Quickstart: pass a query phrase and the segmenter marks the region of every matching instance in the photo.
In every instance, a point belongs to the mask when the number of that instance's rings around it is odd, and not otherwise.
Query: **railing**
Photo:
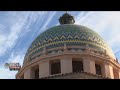
[[[45,77],[39,78],[41,79],[45,79],[57,77],[62,77],[67,75],[76,74],[81,74],[79,73],[83,74],[81,73],[94,76],[100,78],[109,79],[111,78],[105,77],[101,75],[94,74],[82,71],[78,71],[80,72],[75,72],[60,74],[62,73],[58,74],[50,75]]]
[[[31,57],[30,56],[30,61],[41,57],[46,56],[46,57],[49,56],[57,55],[66,54],[66,53],[69,54],[87,54],[95,56],[98,56],[106,58],[111,58],[109,56],[104,53],[100,53],[98,50],[94,49],[89,49],[91,48],[87,49],[82,47],[83,48],[67,48],[66,52],[64,49],[59,49],[61,48],[57,49],[58,48],[54,49],[50,50],[52,51],[48,50],[46,53],[42,53],[42,52]]]

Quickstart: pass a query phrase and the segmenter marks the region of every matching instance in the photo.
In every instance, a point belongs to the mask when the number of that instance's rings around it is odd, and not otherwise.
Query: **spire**
[[[74,17],[67,13],[67,10],[66,13],[63,14],[59,19],[60,24],[74,24],[75,22]]]

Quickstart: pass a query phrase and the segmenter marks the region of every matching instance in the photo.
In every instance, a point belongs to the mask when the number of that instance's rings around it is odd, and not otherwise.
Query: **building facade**
[[[56,26],[53,27],[40,34],[32,43],[28,49],[25,56],[22,68],[20,70],[16,75],[17,80],[18,79],[47,79],[70,79],[74,78],[79,79],[83,78],[84,79],[104,79],[108,78],[113,79],[119,79],[120,77],[120,65],[116,59],[112,51],[101,36],[94,31],[84,26],[74,24],[75,22],[74,17],[67,13],[66,13],[59,19],[60,25]]]

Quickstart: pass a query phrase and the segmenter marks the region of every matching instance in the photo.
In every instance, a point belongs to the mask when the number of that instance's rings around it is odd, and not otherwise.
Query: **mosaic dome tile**
[[[29,57],[30,56],[34,56],[33,55],[43,51],[43,49],[45,46],[47,50],[48,49],[64,46],[64,44],[65,42],[67,46],[84,46],[89,45],[90,48],[94,48],[100,50],[106,50],[112,53],[111,54],[114,58],[114,56],[111,49],[108,46],[105,42],[103,38],[98,34],[94,31],[84,26],[72,24],[65,24],[61,25],[55,26],[49,29],[48,29],[39,35],[32,43],[27,51],[26,56],[30,53]]]

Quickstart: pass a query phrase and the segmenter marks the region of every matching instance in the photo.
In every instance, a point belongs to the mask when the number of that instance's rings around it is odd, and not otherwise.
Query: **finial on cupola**
[[[74,24],[75,22],[74,17],[67,13],[67,10],[66,13],[63,14],[59,19],[60,24]]]

